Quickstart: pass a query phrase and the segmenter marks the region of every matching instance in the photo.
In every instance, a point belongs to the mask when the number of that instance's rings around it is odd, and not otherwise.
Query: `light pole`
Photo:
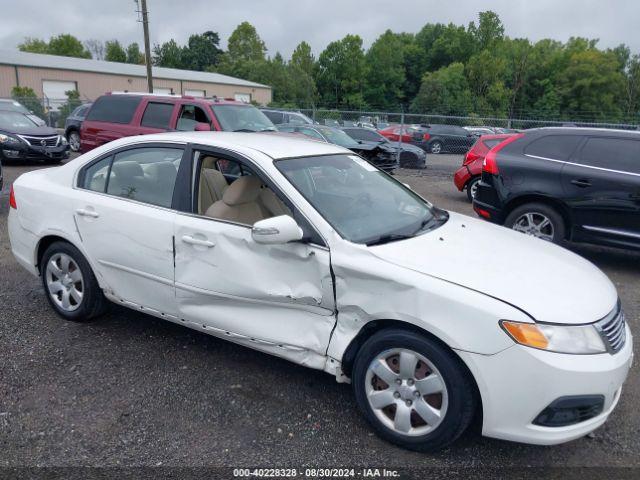
[[[152,72],[151,55],[150,48],[149,31],[148,12],[147,7],[146,0],[140,0],[141,4],[141,10],[144,38],[145,59],[147,76],[148,90],[149,93],[153,93],[153,85]]]

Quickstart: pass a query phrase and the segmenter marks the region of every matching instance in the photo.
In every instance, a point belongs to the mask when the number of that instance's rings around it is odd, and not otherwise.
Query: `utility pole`
[[[140,0],[141,4],[141,11],[144,35],[145,60],[146,66],[148,89],[148,93],[153,93],[153,89],[152,68],[151,60],[150,43],[149,36],[148,13],[147,7],[146,0]]]

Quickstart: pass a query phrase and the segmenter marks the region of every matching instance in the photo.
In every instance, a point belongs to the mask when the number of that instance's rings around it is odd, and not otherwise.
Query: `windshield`
[[[38,125],[30,119],[25,115],[21,113],[9,111],[0,111],[0,128],[6,130],[11,130],[17,128],[30,128]]]
[[[313,157],[306,157],[280,160],[274,163],[278,169],[342,237],[355,243],[374,245],[412,237],[441,225],[448,218],[446,213],[430,205],[406,187],[356,155],[341,154]]]
[[[375,131],[370,130],[366,129],[346,129],[345,132],[351,137],[356,140],[375,142],[386,142],[387,139]]]
[[[31,113],[28,109],[18,102],[16,101],[4,101],[0,102],[0,108],[1,110],[5,110],[19,112],[25,114],[29,114]]]
[[[326,137],[329,142],[346,148],[357,148],[359,145],[355,140],[341,130],[330,128],[319,128],[318,130]]]
[[[253,106],[247,105],[237,105],[229,104],[227,105],[212,105],[212,108],[221,126],[224,131],[248,131],[252,132],[261,131],[275,131],[276,129],[274,125],[265,114]]]

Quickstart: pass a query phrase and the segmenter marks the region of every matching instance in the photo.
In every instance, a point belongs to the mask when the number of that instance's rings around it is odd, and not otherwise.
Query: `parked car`
[[[467,190],[466,191],[469,202],[472,202],[477,190],[477,186],[481,178],[483,162],[486,155],[490,150],[511,135],[506,134],[497,135],[492,134],[490,135],[483,135],[479,137],[473,146],[465,156],[462,165],[454,174],[454,183],[459,191]]]
[[[0,99],[0,110],[4,110],[13,111],[24,114],[30,118],[36,125],[41,126],[45,126],[46,122],[41,118],[36,115],[19,102],[13,99]]]
[[[50,127],[37,125],[28,115],[14,111],[0,110],[0,160],[45,160],[51,163],[58,163],[69,157],[69,146],[65,138],[57,133],[56,129]]]
[[[293,112],[281,110],[270,109],[266,109],[262,108],[261,111],[272,121],[274,125],[287,124],[297,124],[304,125],[309,124],[311,125],[315,123],[313,120],[306,115],[300,112]]]
[[[81,151],[86,152],[103,144],[119,138],[134,135],[157,133],[170,130],[186,131],[203,130],[241,131],[245,132],[266,131],[276,131],[275,126],[262,112],[252,105],[243,102],[227,99],[151,94],[129,93],[114,93],[101,96],[93,103],[81,125]]]
[[[34,170],[19,177],[11,188],[8,228],[13,255],[30,273],[40,276],[50,307],[65,320],[85,321],[104,313],[108,301],[314,368],[352,382],[356,402],[375,431],[387,441],[415,450],[435,450],[454,442],[477,417],[486,436],[534,444],[555,444],[578,438],[602,426],[616,406],[632,360],[633,344],[613,283],[591,263],[567,250],[482,221],[440,209],[346,149],[331,144],[268,134],[182,132],[121,139],[87,153],[59,168]]]
[[[418,129],[408,126],[393,125],[379,131],[377,132],[389,140],[395,142],[399,141],[405,143],[419,142],[423,140],[423,136]]]
[[[530,130],[510,137],[492,149],[485,157],[482,175],[473,204],[476,212],[483,218],[523,233],[557,243],[568,241],[640,249],[640,134],[636,132],[565,127]]]
[[[495,128],[491,127],[481,126],[465,126],[464,129],[473,134],[477,136],[486,135],[491,135],[497,133]]]
[[[420,148],[407,143],[398,143],[392,144],[388,139],[372,129],[356,127],[344,127],[342,130],[354,140],[361,144],[382,145],[392,147],[395,154],[400,150],[399,166],[403,168],[417,168],[421,169],[426,168],[426,160],[427,154]]]
[[[422,139],[418,141],[420,146],[428,152],[436,154],[443,153],[466,153],[476,141],[477,136],[461,127],[452,125],[441,125],[433,124],[422,126]]]
[[[64,134],[69,144],[72,151],[76,152],[80,150],[81,136],[80,138],[81,125],[87,113],[91,106],[91,103],[87,103],[79,106],[75,109],[72,112],[65,120],[64,128],[65,132]]]
[[[0,160],[0,191],[2,191],[3,187],[3,174],[2,167],[2,163]]]
[[[391,145],[380,143],[359,143],[342,130],[337,128],[319,125],[282,125],[277,128],[284,132],[292,132],[299,133],[317,140],[338,145],[347,148],[363,157],[372,164],[388,173],[393,173],[399,166],[399,162],[396,154],[397,150]]]

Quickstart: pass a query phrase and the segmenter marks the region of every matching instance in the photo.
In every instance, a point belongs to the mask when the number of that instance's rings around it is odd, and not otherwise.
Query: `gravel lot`
[[[108,466],[141,465],[265,467],[301,466],[456,467],[541,466],[640,466],[640,377],[633,369],[618,407],[607,424],[590,437],[556,447],[535,447],[481,438],[476,431],[467,434],[447,451],[432,455],[410,452],[389,445],[375,437],[357,410],[349,386],[337,384],[331,376],[132,311],[116,307],[107,316],[89,324],[63,322],[49,308],[39,281],[19,267],[11,255],[7,235],[8,185],[21,173],[41,165],[5,166],[5,186],[0,201],[0,466]],[[640,254],[600,248],[573,248],[604,270],[616,284],[631,328],[640,342]],[[404,170],[397,177],[441,207],[473,215],[465,195],[456,191],[450,176],[460,163],[460,156],[430,155],[427,171]]]

